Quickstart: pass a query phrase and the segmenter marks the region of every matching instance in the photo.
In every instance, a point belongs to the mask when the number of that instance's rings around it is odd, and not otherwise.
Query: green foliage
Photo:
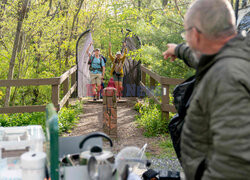
[[[0,89],[0,100],[1,100],[3,96],[3,93]]]
[[[32,113],[25,113],[5,114],[0,114],[0,126],[5,127],[18,126],[37,125],[41,125],[45,131],[45,124],[46,120],[45,116],[45,112],[34,112]],[[62,133],[67,132],[75,126],[79,119],[78,115],[82,112],[82,108],[80,103],[77,103],[77,104],[73,106],[69,106],[68,108],[64,107],[60,110],[58,114],[59,120],[59,133],[62,134]]]
[[[140,108],[144,105],[142,103],[138,101],[134,106],[134,110],[135,110],[139,112]]]
[[[157,104],[152,103],[150,99],[145,99],[145,100],[142,104],[138,104],[138,102],[135,106],[135,109],[139,109],[140,116],[139,114],[136,118],[138,125],[138,126],[144,129],[144,135],[148,137],[153,136],[157,136],[161,134],[163,134],[167,132],[167,129],[168,123],[166,119],[162,118],[161,113],[160,106],[156,105]]]
[[[42,125],[44,129],[45,125],[45,121],[46,121],[45,117],[45,113],[43,112],[35,112],[33,113],[22,113],[8,114],[10,115],[4,114],[0,114],[0,126],[6,127],[11,126],[19,126],[36,125]]]
[[[129,53],[135,60],[141,60],[143,64],[147,66],[160,75],[175,78],[181,78],[190,76],[193,72],[183,62],[178,60],[173,63],[163,59],[162,53],[166,50],[166,44],[170,42],[179,43],[183,42],[179,33],[183,28],[183,17],[190,2],[185,0],[173,1],[168,1],[167,5],[160,0],[148,1],[141,1],[141,6],[138,7],[138,0],[119,0],[115,1],[105,0],[85,0],[80,8],[81,0],[73,1],[50,1],[36,0],[31,2],[21,30],[21,44],[18,49],[17,56],[15,62],[14,79],[43,78],[57,77],[67,70],[73,65],[75,65],[75,48],[77,39],[81,33],[88,29],[92,30],[94,46],[100,48],[103,55],[108,58],[108,43],[112,42],[112,54],[121,49],[122,43],[127,32],[126,29],[130,29],[139,36],[142,42],[142,49]],[[0,13],[0,67],[0,79],[7,79],[7,71],[12,53],[18,19],[18,1],[14,1],[16,2],[4,4]],[[50,86],[40,86],[38,87],[31,86],[27,87],[18,87],[12,88],[11,95],[10,105],[41,105],[51,102]],[[109,58],[106,65],[105,84],[109,80],[110,76],[111,63]],[[0,93],[0,105],[3,105],[4,99]],[[0,92],[5,93],[5,88],[0,87]],[[177,1],[178,9],[175,3]]]
[[[182,43],[183,41],[179,33],[183,28],[183,17],[190,2],[185,0],[173,1],[168,1],[168,4],[162,4],[163,0],[145,1],[141,1],[140,8],[137,0],[85,0],[80,7],[81,0],[73,1],[50,1],[36,0],[31,2],[21,30],[21,44],[18,48],[17,56],[15,62],[14,79],[43,78],[57,77],[67,70],[73,65],[75,65],[75,50],[76,42],[80,34],[86,30],[91,28],[94,46],[100,48],[103,55],[108,58],[108,43],[112,42],[112,54],[121,49],[121,46],[128,29],[139,36],[142,42],[142,48],[128,54],[136,60],[139,60],[146,66],[160,75],[175,78],[185,78],[191,75],[194,71],[190,69],[181,61],[170,62],[163,59],[162,53],[166,50],[166,43]],[[6,79],[8,74],[6,70],[8,69],[13,47],[18,19],[18,1],[13,1],[13,3],[1,4],[0,21],[0,67],[0,79]],[[51,102],[51,86],[30,86],[26,87],[12,87],[10,105],[42,105]],[[149,136],[161,134],[167,132],[167,122],[161,119],[161,114],[160,107],[151,103],[147,100],[143,105],[138,105],[135,107],[140,113],[137,119],[138,123],[141,127],[145,127],[145,134]],[[1,124],[10,126],[19,125],[27,125],[33,123],[44,124],[43,118],[44,113],[25,113],[17,115],[0,115],[1,120]],[[69,130],[77,120],[75,110],[68,108],[64,108],[59,112],[60,120],[59,124],[61,132]],[[112,64],[109,59],[106,64],[105,85],[110,77],[110,70]],[[4,98],[5,88],[0,87],[0,106],[4,105]],[[160,95],[161,89],[157,86],[155,93]]]
[[[77,104],[73,106],[69,106],[69,108],[64,107],[60,110],[58,114],[59,120],[58,125],[59,123],[59,133],[62,134],[64,132],[69,132],[78,122],[80,118],[78,116],[82,111],[82,107],[80,103],[77,103]]]

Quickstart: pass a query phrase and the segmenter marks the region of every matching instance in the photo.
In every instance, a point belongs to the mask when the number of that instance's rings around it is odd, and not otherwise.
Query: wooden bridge
[[[74,66],[59,77],[52,78],[38,79],[29,79],[7,80],[0,80],[0,87],[6,87],[29,86],[41,86],[48,85],[52,86],[51,95],[51,101],[54,105],[58,112],[64,105],[68,105],[69,99],[76,90],[77,85],[76,76],[77,70],[77,66]],[[141,64],[140,70],[141,68],[141,79],[140,83],[141,89],[145,92],[147,96],[153,99],[155,103],[161,105],[161,109],[164,115],[168,120],[169,116],[169,112],[175,113],[176,111],[173,105],[170,104],[170,86],[179,84],[184,81],[181,79],[176,79],[164,77],[157,74],[148,69]],[[4,107],[0,108],[0,114],[7,113],[13,113],[36,112],[41,112],[45,111],[45,105],[29,105],[27,106],[16,106]],[[154,89],[158,81],[161,87],[161,92],[160,97],[154,94]],[[61,85],[63,90],[63,96],[60,100],[60,91]]]

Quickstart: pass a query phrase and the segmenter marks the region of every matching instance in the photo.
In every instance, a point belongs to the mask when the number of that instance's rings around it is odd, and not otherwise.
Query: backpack
[[[190,103],[191,97],[194,87],[196,81],[195,76],[193,76],[189,78],[184,82],[176,86],[173,92],[174,101],[175,109],[176,107],[178,113],[171,119],[169,124],[168,127],[169,131],[173,144],[174,149],[179,160],[180,162],[181,156],[181,151],[180,147],[181,133],[184,122],[184,119],[186,115],[186,113]]]
[[[174,104],[176,108],[178,113],[171,119],[169,124],[168,127],[169,131],[173,144],[176,154],[181,164],[181,150],[180,145],[181,139],[181,135],[183,124],[186,122],[184,121],[186,114],[187,110],[190,104],[192,94],[196,83],[198,83],[206,73],[219,59],[218,59],[214,62],[210,62],[204,70],[200,74],[200,78],[196,79],[196,75],[192,76],[189,78],[184,82],[176,86],[173,92],[174,102]]]
[[[101,68],[93,68],[92,65],[92,61],[93,63],[94,56],[91,55],[89,58],[88,64],[90,65],[89,68],[90,71],[97,70],[102,71],[102,63],[101,59],[102,60],[104,61],[105,64],[107,60],[106,59],[104,56],[100,55],[100,66]]]
[[[118,61],[116,58],[114,66],[114,72],[118,75],[122,74],[121,73],[121,70],[123,65],[122,61]]]
[[[115,63],[115,68],[114,69],[116,73],[116,74],[120,74],[121,72],[122,66],[122,62],[121,61],[117,63]]]

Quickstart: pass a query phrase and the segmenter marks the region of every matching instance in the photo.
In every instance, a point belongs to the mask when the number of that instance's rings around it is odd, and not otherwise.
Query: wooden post
[[[60,88],[59,87],[61,86],[57,85],[52,85],[52,95],[51,99],[52,97],[52,102],[56,108],[58,112],[60,110],[59,103],[59,92]]]
[[[69,89],[69,77],[67,77],[65,81],[63,83],[63,96],[64,96],[68,93]],[[67,100],[66,104],[65,102],[66,107],[68,107],[69,101]]]
[[[169,105],[167,104],[169,104],[169,85],[165,84],[162,84],[162,105],[165,104]],[[161,105],[162,109],[162,118],[166,118],[166,120],[169,120],[169,112],[162,108],[164,107],[162,106]]]
[[[107,134],[113,138],[116,138],[117,136],[117,109],[116,90],[117,89],[108,87],[103,90],[103,131]]]
[[[76,82],[76,70],[75,72],[71,74],[71,88]],[[73,92],[72,97],[77,97],[77,87],[76,90]]]

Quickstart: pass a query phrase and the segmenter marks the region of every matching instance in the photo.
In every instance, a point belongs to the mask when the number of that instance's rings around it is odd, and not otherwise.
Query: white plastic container
[[[44,180],[45,175],[45,171],[46,155],[44,152],[31,152],[33,151],[25,153],[21,156],[21,160],[22,178],[24,180]]]
[[[0,159],[0,180],[22,180],[22,172],[20,168],[20,159],[18,158],[8,158],[3,159]]]
[[[30,151],[34,151],[43,152],[43,144],[45,140],[45,137],[41,126],[39,125],[29,125],[31,126],[17,127],[0,127],[0,147],[7,151],[23,150],[27,149]],[[2,158],[2,152],[0,152],[0,158]]]

